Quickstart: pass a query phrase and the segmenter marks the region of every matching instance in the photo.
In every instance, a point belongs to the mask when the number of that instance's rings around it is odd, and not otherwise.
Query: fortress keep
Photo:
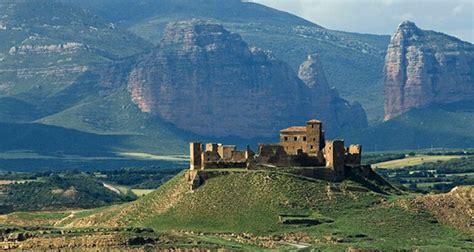
[[[259,144],[258,153],[254,153],[249,146],[244,150],[237,150],[236,145],[226,145],[214,143],[209,143],[204,146],[202,143],[196,142],[190,143],[190,170],[223,169],[227,168],[258,169],[270,169],[287,168],[299,169],[299,171],[317,173],[322,177],[329,177],[335,180],[344,179],[347,169],[361,166],[362,145],[350,145],[346,148],[343,140],[338,140],[326,141],[321,121],[315,120],[306,121],[306,126],[293,126],[280,131],[280,141],[276,144]]]

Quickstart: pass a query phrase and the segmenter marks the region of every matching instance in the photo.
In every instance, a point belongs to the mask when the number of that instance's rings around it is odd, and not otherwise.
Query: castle
[[[326,141],[324,132],[322,128],[322,122],[317,120],[311,120],[306,122],[306,126],[295,126],[284,129],[280,131],[280,141],[276,144],[259,144],[259,148],[258,153],[253,152],[248,145],[245,150],[237,150],[236,145],[226,145],[214,143],[208,143],[204,147],[202,143],[196,142],[190,143],[190,171],[201,170],[235,168],[250,169],[267,169],[290,168],[296,169],[301,168],[297,171],[304,172],[318,173],[320,177],[326,177],[338,180],[345,178],[346,172],[349,168],[361,166],[361,159],[362,149],[361,145],[351,145],[346,148],[343,140]]]

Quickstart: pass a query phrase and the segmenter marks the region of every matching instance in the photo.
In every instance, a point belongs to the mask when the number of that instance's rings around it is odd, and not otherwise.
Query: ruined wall
[[[215,163],[221,160],[221,159],[218,153],[217,152],[207,151],[206,151],[202,153],[202,158],[201,156],[202,164],[201,166],[203,170],[204,169],[211,168],[211,164]]]
[[[346,164],[349,165],[359,165],[361,164],[362,152],[362,146],[360,145],[351,145],[347,148],[346,155]]]
[[[202,167],[202,157],[203,147],[201,143],[192,142],[191,144],[190,142],[190,170],[199,169],[203,168]]]
[[[284,172],[301,176],[313,178],[320,179],[328,181],[333,181],[335,182],[340,181],[345,179],[345,176],[332,170],[325,167],[293,167],[291,168],[286,168],[282,171]]]
[[[219,146],[218,144],[218,152],[222,159],[227,160],[233,159],[232,158],[232,152],[236,150],[236,146],[234,145],[224,145],[220,144]]]
[[[288,156],[283,146],[279,144],[260,144],[259,147],[259,155],[256,161],[259,164],[282,165],[288,165],[289,163]]]
[[[218,151],[218,144],[214,143],[207,143],[206,146],[206,151],[214,152],[217,153]]]
[[[231,160],[234,162],[246,162],[247,160],[246,155],[246,151],[237,151],[237,150],[232,152],[232,156]]]
[[[333,141],[327,141],[324,150],[324,156],[326,160],[326,167],[333,169],[336,172],[343,174],[345,173],[345,152],[344,141],[340,140],[335,140]]]

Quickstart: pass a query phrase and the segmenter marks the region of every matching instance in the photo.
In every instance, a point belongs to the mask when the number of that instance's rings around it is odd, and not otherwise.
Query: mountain
[[[362,143],[382,142],[377,147],[387,149],[402,146],[412,148],[434,142],[441,146],[472,146],[471,135],[464,127],[448,129],[441,118],[415,117],[411,124],[405,121],[402,128],[397,128],[396,123],[375,123],[382,119],[383,89],[383,56],[388,44],[387,37],[332,31],[295,16],[256,4],[238,1],[191,1],[187,0],[133,1],[126,0],[72,1],[33,0],[1,2],[0,17],[0,57],[0,122],[6,123],[8,129],[27,127],[43,134],[37,138],[23,139],[23,146],[30,144],[35,151],[43,146],[52,151],[55,144],[48,143],[45,133],[69,139],[77,139],[78,134],[87,136],[83,146],[95,146],[102,152],[129,151],[143,151],[164,154],[186,153],[188,141],[200,139],[252,144],[273,139],[278,129],[303,122],[309,118],[319,118],[325,122],[328,136],[355,139],[362,139]],[[470,121],[469,106],[456,111],[442,107],[419,108],[442,113],[455,121]],[[428,122],[435,122],[428,128],[436,130],[425,131],[416,136],[425,136],[415,143],[406,137]],[[59,145],[70,151],[89,148],[76,148],[72,142],[67,142],[70,146]],[[401,133],[400,144],[393,144],[391,137]],[[8,143],[16,143],[17,136],[8,135]],[[198,25],[194,17],[205,19],[204,24]],[[36,129],[44,125],[53,126],[44,131]],[[10,146],[3,145],[3,150],[14,151]],[[363,130],[367,125],[368,120],[373,128]],[[37,139],[43,139],[46,143],[39,143]],[[440,36],[438,43],[444,43]]]
[[[444,148],[472,148],[474,145],[474,133],[471,128],[474,123],[474,102],[461,102],[444,105],[440,104],[418,109],[413,109],[395,118],[385,122],[377,124],[363,130],[348,133],[344,136],[346,141],[354,143],[361,143],[366,151],[402,150],[413,149]]]
[[[269,90],[261,90],[261,96],[254,98],[254,104],[248,104],[245,114],[256,110],[253,105],[264,106],[257,112],[269,113],[270,121],[262,121],[255,111],[250,118],[242,117],[241,123],[228,130],[244,107],[222,120],[215,120],[219,116],[209,114],[208,109],[225,111],[210,102],[202,113],[193,115],[201,122],[200,129],[192,128],[194,122],[180,121],[186,114],[181,112],[199,107],[203,93],[190,94],[189,99],[194,99],[194,103],[180,103],[187,90],[172,82],[162,83],[156,79],[163,69],[150,68],[149,64],[172,64],[173,60],[179,63],[195,55],[179,55],[173,46],[187,46],[167,41],[153,49],[152,45],[122,28],[122,24],[108,21],[85,10],[55,1],[34,0],[27,2],[2,2],[2,31],[7,39],[1,41],[3,50],[0,65],[0,121],[6,123],[7,133],[16,128],[29,128],[31,138],[22,140],[25,146],[31,146],[30,151],[38,151],[37,146],[47,147],[41,152],[58,150],[52,140],[48,142],[46,133],[68,139],[76,139],[77,135],[89,136],[80,142],[88,146],[97,146],[98,153],[138,150],[163,154],[172,154],[184,152],[188,140],[204,138],[190,132],[208,135],[207,139],[222,136],[236,135],[248,138],[273,135],[276,130],[297,122],[296,117],[302,122],[313,115],[329,119],[331,114],[315,113],[326,108],[309,105],[316,95],[309,95],[308,88],[288,65],[265,52],[249,46],[236,34],[225,31],[228,36],[217,36],[225,46],[237,46],[237,51],[226,47],[219,50],[210,67],[202,69],[196,85],[217,85],[216,90],[226,85],[219,86],[219,81],[235,80],[232,90],[224,89],[214,95],[217,103],[221,102],[232,108],[231,99],[222,99],[218,96],[224,94],[228,97],[241,91],[252,92],[240,78],[247,78],[251,86],[265,85]],[[329,126],[350,128],[366,125],[365,114],[359,105],[353,106],[336,94],[324,105],[342,112],[333,115]],[[137,83],[134,79],[149,81],[153,88],[161,87],[175,88],[177,92],[162,96],[152,92],[140,93],[143,97],[137,96]],[[137,100],[151,95],[157,102],[152,113],[148,113]],[[175,69],[164,73],[170,80],[181,79],[181,84],[192,79],[179,75],[187,69]],[[60,144],[68,153],[88,154],[84,151],[91,148],[77,148],[70,140]],[[238,65],[233,68],[242,74],[229,72],[219,75],[220,64],[228,64],[237,59]],[[204,131],[207,126],[202,118],[209,116],[221,127],[214,127],[215,131]],[[353,125],[344,125],[347,115],[360,116]],[[191,64],[188,74],[192,74],[207,59]],[[164,112],[166,99],[178,99]],[[9,134],[7,143],[15,143],[19,138]],[[267,104],[258,98],[274,99],[275,103]],[[147,76],[137,75],[140,69],[151,72]],[[16,144],[10,146],[3,144],[4,150],[13,151]],[[215,82],[206,83],[206,76],[211,76]],[[270,86],[274,82],[282,86],[278,89]],[[242,97],[232,101],[244,102],[247,97]],[[265,72],[268,65],[271,69],[273,76]],[[251,67],[246,66],[248,59],[254,62]],[[288,103],[280,102],[285,96]],[[211,56],[204,51],[201,56]],[[226,53],[235,58],[225,58]],[[35,133],[41,134],[34,140]],[[215,26],[223,31],[222,26]],[[166,60],[160,58],[165,54]]]
[[[326,81],[318,76],[325,76],[322,68],[313,61],[312,57],[303,64],[300,73],[305,76],[306,85],[287,64],[274,58],[270,53],[248,45],[239,35],[228,31],[223,26],[197,20],[172,23],[168,26],[163,39],[158,48],[138,59],[129,76],[128,85],[133,100],[142,111],[158,116],[182,129],[201,135],[214,136],[236,136],[246,138],[275,136],[278,131],[292,123],[302,123],[309,118],[317,117],[325,122],[329,136],[340,130],[360,129],[367,126],[365,112],[359,104],[354,106],[339,97],[336,91],[330,89]]]
[[[135,107],[130,99],[126,86],[119,86],[133,63],[135,55],[150,49],[153,45],[138,37],[121,27],[85,10],[55,1],[41,0],[30,1],[0,1],[0,8],[0,107],[0,119],[4,140],[1,144],[1,149],[6,151],[25,150],[44,152],[53,152],[60,151],[71,154],[103,153],[121,150],[138,150],[166,153],[179,153],[185,150],[185,139],[191,135],[178,130],[157,118],[153,118],[142,113]]]
[[[470,128],[474,121],[474,48],[472,44],[444,34],[432,31],[426,31],[419,28],[411,21],[402,22],[393,36],[387,51],[385,67],[385,122],[373,124],[370,128],[347,134],[346,140],[363,143],[367,150],[384,150],[428,148],[436,147],[443,148],[472,148],[474,144],[474,134]]]
[[[2,39],[0,43],[0,97],[9,96],[34,106],[48,97],[65,89],[81,75],[98,64],[111,62],[117,59],[130,56],[140,52],[150,46],[147,42],[130,33],[99,17],[81,9],[64,5],[55,1],[31,0],[33,1],[1,1],[0,6],[0,35]]]
[[[423,108],[435,104],[446,104],[474,100],[474,45],[444,34],[420,29],[412,22],[404,21],[398,28],[392,38],[387,51],[385,66],[385,120],[389,120],[415,108]]]
[[[129,31],[157,45],[161,42],[168,23],[196,18],[221,24],[229,31],[240,34],[250,45],[272,51],[275,58],[285,61],[296,71],[309,54],[317,53],[323,61],[329,85],[338,89],[342,97],[352,102],[359,101],[366,111],[370,122],[382,120],[383,114],[383,68],[385,52],[390,39],[389,36],[349,33],[327,29],[296,16],[258,4],[239,0],[142,0],[138,2],[133,0],[86,0],[80,1],[62,0],[65,2],[88,9],[95,13],[106,18],[112,22],[128,27]],[[367,97],[368,92],[373,95]]]

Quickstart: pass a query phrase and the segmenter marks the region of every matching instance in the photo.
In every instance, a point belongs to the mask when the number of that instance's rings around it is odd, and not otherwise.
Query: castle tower
[[[322,122],[317,120],[311,120],[306,123],[306,145],[307,143],[306,152],[311,156],[317,156],[319,151],[324,147],[324,142],[322,128]]]
[[[202,162],[201,155],[203,151],[203,146],[201,143],[197,142],[191,142],[190,145],[190,170],[201,169],[202,169]]]
[[[345,175],[345,152],[344,141],[342,140],[335,140],[333,141],[327,141],[324,150],[324,156],[326,160],[326,167],[333,169],[334,171],[343,176]]]

